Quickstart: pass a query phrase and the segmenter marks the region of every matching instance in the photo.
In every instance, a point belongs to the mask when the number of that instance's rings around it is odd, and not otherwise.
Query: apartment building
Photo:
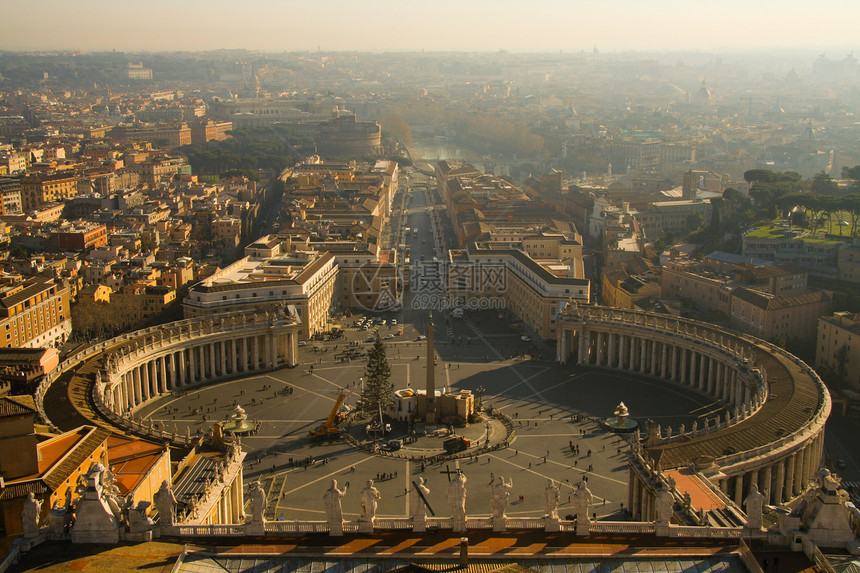
[[[79,177],[77,173],[67,170],[61,171],[35,172],[28,173],[20,178],[21,190],[21,206],[23,211],[27,212],[49,203],[61,202],[77,195]]]
[[[538,335],[545,338],[555,338],[555,322],[558,312],[570,301],[590,302],[590,281],[577,271],[577,265],[556,259],[537,259],[530,257],[521,243],[497,242],[475,242],[466,249],[449,251],[449,257],[446,281],[447,293],[456,305],[475,305],[479,308],[506,308]],[[413,291],[419,290],[431,284],[428,269],[432,272],[432,263],[417,266],[420,276],[411,279]]]
[[[309,336],[326,329],[330,310],[334,302],[335,290],[338,268],[333,254],[313,251],[298,251],[282,253],[279,243],[270,237],[250,245],[246,251],[247,256],[196,284],[190,287],[188,296],[182,301],[184,316],[188,318],[238,310],[258,310],[264,308],[276,308],[286,305],[294,305],[302,325],[299,335]]]
[[[818,317],[817,332],[815,367],[828,381],[841,382],[855,392],[860,392],[860,315],[847,312],[835,312],[831,315]]]
[[[54,347],[64,343],[71,331],[70,306],[70,290],[68,285],[41,276],[37,276],[18,283],[0,288],[0,335],[5,334],[5,345],[9,347]]]
[[[787,339],[815,340],[819,317],[830,312],[831,298],[823,291],[811,291],[801,295],[787,296],[780,296],[740,286],[732,292],[731,321],[732,327],[770,341],[778,336]]]
[[[673,201],[660,201],[650,203],[648,210],[638,212],[633,216],[642,227],[648,236],[656,239],[665,232],[681,234],[690,230],[690,221],[691,215],[701,215],[702,221],[706,222],[710,220],[711,214],[711,207],[710,200],[694,199]]]

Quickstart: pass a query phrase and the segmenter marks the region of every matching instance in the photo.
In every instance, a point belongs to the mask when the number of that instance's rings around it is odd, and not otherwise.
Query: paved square
[[[471,516],[489,515],[491,476],[512,477],[514,486],[508,516],[542,516],[543,494],[547,479],[558,481],[562,490],[560,515],[567,515],[572,488],[585,476],[596,500],[595,513],[605,518],[619,511],[627,496],[626,442],[623,437],[606,433],[591,419],[608,417],[622,399],[639,421],[650,418],[665,426],[677,427],[718,412],[721,407],[706,396],[657,380],[608,371],[561,366],[544,358],[555,356],[552,345],[526,342],[495,311],[476,312],[458,320],[436,312],[437,384],[453,389],[484,389],[483,404],[499,409],[513,419],[516,431],[508,448],[471,458],[433,464],[368,454],[344,441],[317,443],[309,441],[308,432],[326,419],[341,391],[350,393],[346,403],[354,405],[360,392],[358,383],[364,372],[364,358],[346,361],[341,352],[351,342],[368,340],[377,329],[382,335],[405,331],[386,342],[395,387],[424,388],[426,343],[415,340],[427,323],[424,312],[406,311],[396,316],[408,325],[378,327],[366,332],[350,327],[345,338],[336,341],[311,343],[300,349],[301,366],[217,383],[189,391],[185,395],[163,396],[146,405],[137,412],[170,431],[175,424],[178,433],[206,431],[214,421],[225,420],[237,402],[246,410],[250,420],[261,423],[258,433],[242,439],[247,454],[245,482],[260,479],[269,492],[269,518],[323,520],[322,495],[333,478],[341,485],[350,484],[343,508],[347,520],[358,517],[358,493],[368,479],[373,479],[382,494],[378,517],[408,515],[408,492],[417,476],[424,476],[431,491],[428,499],[435,515],[450,515],[444,496],[448,471],[462,470],[468,478],[467,510]],[[389,438],[404,437],[398,426]],[[579,455],[573,455],[570,445],[578,446]]]

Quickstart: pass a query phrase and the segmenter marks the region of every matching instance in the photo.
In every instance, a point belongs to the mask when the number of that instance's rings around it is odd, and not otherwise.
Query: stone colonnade
[[[696,389],[722,402],[730,409],[754,405],[754,399],[761,389],[757,387],[757,378],[745,371],[737,357],[723,349],[707,344],[694,344],[688,340],[670,333],[662,333],[651,330],[627,328],[622,323],[616,326],[603,324],[571,326],[558,324],[558,358],[561,363],[566,363],[574,356],[578,365],[624,370],[637,374],[657,377]]]
[[[131,411],[148,400],[159,395],[223,378],[273,370],[282,366],[294,367],[298,362],[298,325],[292,321],[271,322],[248,319],[241,321],[214,321],[204,324],[205,319],[201,319],[199,329],[183,328],[172,331],[166,326],[167,336],[153,336],[127,343],[126,352],[109,357],[105,384],[101,391],[104,403],[118,415]]]
[[[704,470],[713,487],[740,506],[754,483],[769,504],[779,504],[796,497],[818,470],[823,456],[824,425],[830,410],[829,395],[814,370],[783,350],[753,338],[722,330],[707,324],[649,313],[591,306],[570,308],[557,318],[557,357],[560,364],[575,361],[578,365],[627,371],[638,375],[654,377],[701,392],[722,403],[730,411],[725,423],[698,435],[710,442],[722,456],[714,456],[712,469]],[[731,451],[720,443],[720,433],[740,422],[754,428],[771,391],[767,372],[755,365],[755,355],[765,352],[774,357],[770,362],[781,371],[783,391],[788,391],[784,385],[802,385],[804,394],[813,389],[806,418],[781,422],[780,432],[771,436],[756,430],[756,438],[747,451]],[[654,480],[631,467],[628,501],[632,515],[648,521],[656,516]],[[675,442],[683,449],[685,437],[677,434],[671,440],[658,440],[657,444]],[[690,459],[680,463],[698,466],[703,460]]]

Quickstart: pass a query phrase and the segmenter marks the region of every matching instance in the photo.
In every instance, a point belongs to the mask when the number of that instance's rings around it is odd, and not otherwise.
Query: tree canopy
[[[179,147],[177,152],[187,157],[194,173],[201,175],[215,175],[236,170],[252,170],[260,168],[279,171],[299,157],[312,154],[316,151],[312,140],[287,128],[276,126],[237,129],[230,132],[232,136],[227,140],[192,144]]]
[[[369,352],[365,369],[364,385],[359,403],[360,410],[372,415],[380,410],[384,413],[390,411],[394,404],[394,387],[390,379],[391,372],[386,353],[386,346],[377,332],[374,344]]]

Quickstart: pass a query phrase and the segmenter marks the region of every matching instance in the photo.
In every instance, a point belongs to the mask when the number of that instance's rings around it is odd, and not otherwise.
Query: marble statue
[[[55,535],[61,535],[65,532],[66,510],[63,504],[60,500],[56,500],[48,515],[48,532]]]
[[[426,518],[426,510],[424,501],[419,493],[423,494],[425,500],[431,491],[426,487],[424,478],[419,477],[417,481],[417,486],[413,492],[410,501],[410,509],[413,520],[420,520]]]
[[[153,496],[154,503],[159,515],[159,520],[161,525],[172,526],[174,523],[174,511],[177,504],[177,500],[169,486],[167,480],[164,480],[159,490]]]
[[[326,518],[329,528],[330,535],[343,535],[343,525],[342,500],[347,490],[347,486],[342,490],[338,489],[336,480],[332,479],[330,487],[323,496]]]
[[[747,518],[746,527],[752,529],[761,529],[762,525],[762,521],[764,500],[764,495],[759,492],[757,484],[753,483],[750,488],[750,492],[744,500],[744,505],[746,509]]]
[[[453,521],[453,532],[464,532],[466,529],[466,498],[467,492],[466,487],[467,479],[463,473],[459,472],[452,480],[450,480],[447,488],[446,495],[447,501],[451,509]]]
[[[368,480],[365,488],[363,488],[360,494],[360,516],[359,521],[372,522],[375,520],[378,503],[381,497],[379,490],[375,488],[373,480]]]
[[[119,541],[119,530],[121,515],[121,509],[117,500],[109,489],[112,485],[112,478],[107,477],[108,472],[101,463],[94,463],[90,468],[83,479],[83,487],[78,487],[79,497],[75,505],[75,520],[70,532],[73,543],[92,543],[96,542],[115,543]]]
[[[661,524],[668,524],[670,521],[674,512],[674,498],[670,491],[664,487],[657,492],[656,498],[657,522]]]
[[[507,484],[502,476],[499,476],[493,488],[491,500],[492,517],[495,519],[500,519],[505,517],[505,510],[507,509],[508,501],[512,487],[512,480],[510,477]]]
[[[574,506],[577,519],[577,523],[589,523],[589,506],[593,501],[593,496],[587,486],[586,481],[581,481],[573,495],[573,506]]]
[[[35,499],[34,493],[30,492],[25,500],[21,511],[22,525],[22,532],[25,537],[37,537],[39,528],[38,524],[42,501]]]
[[[558,506],[560,499],[560,492],[559,488],[552,479],[548,479],[545,491],[545,517],[556,519],[558,518]]]
[[[250,485],[249,492],[249,496],[252,522],[259,523],[264,521],[264,513],[267,507],[266,494],[259,481],[255,481]]]
[[[127,513],[128,524],[130,533],[143,533],[152,529],[154,525],[152,519],[147,516],[147,509],[151,504],[147,501],[140,501],[136,507],[129,507]]]

